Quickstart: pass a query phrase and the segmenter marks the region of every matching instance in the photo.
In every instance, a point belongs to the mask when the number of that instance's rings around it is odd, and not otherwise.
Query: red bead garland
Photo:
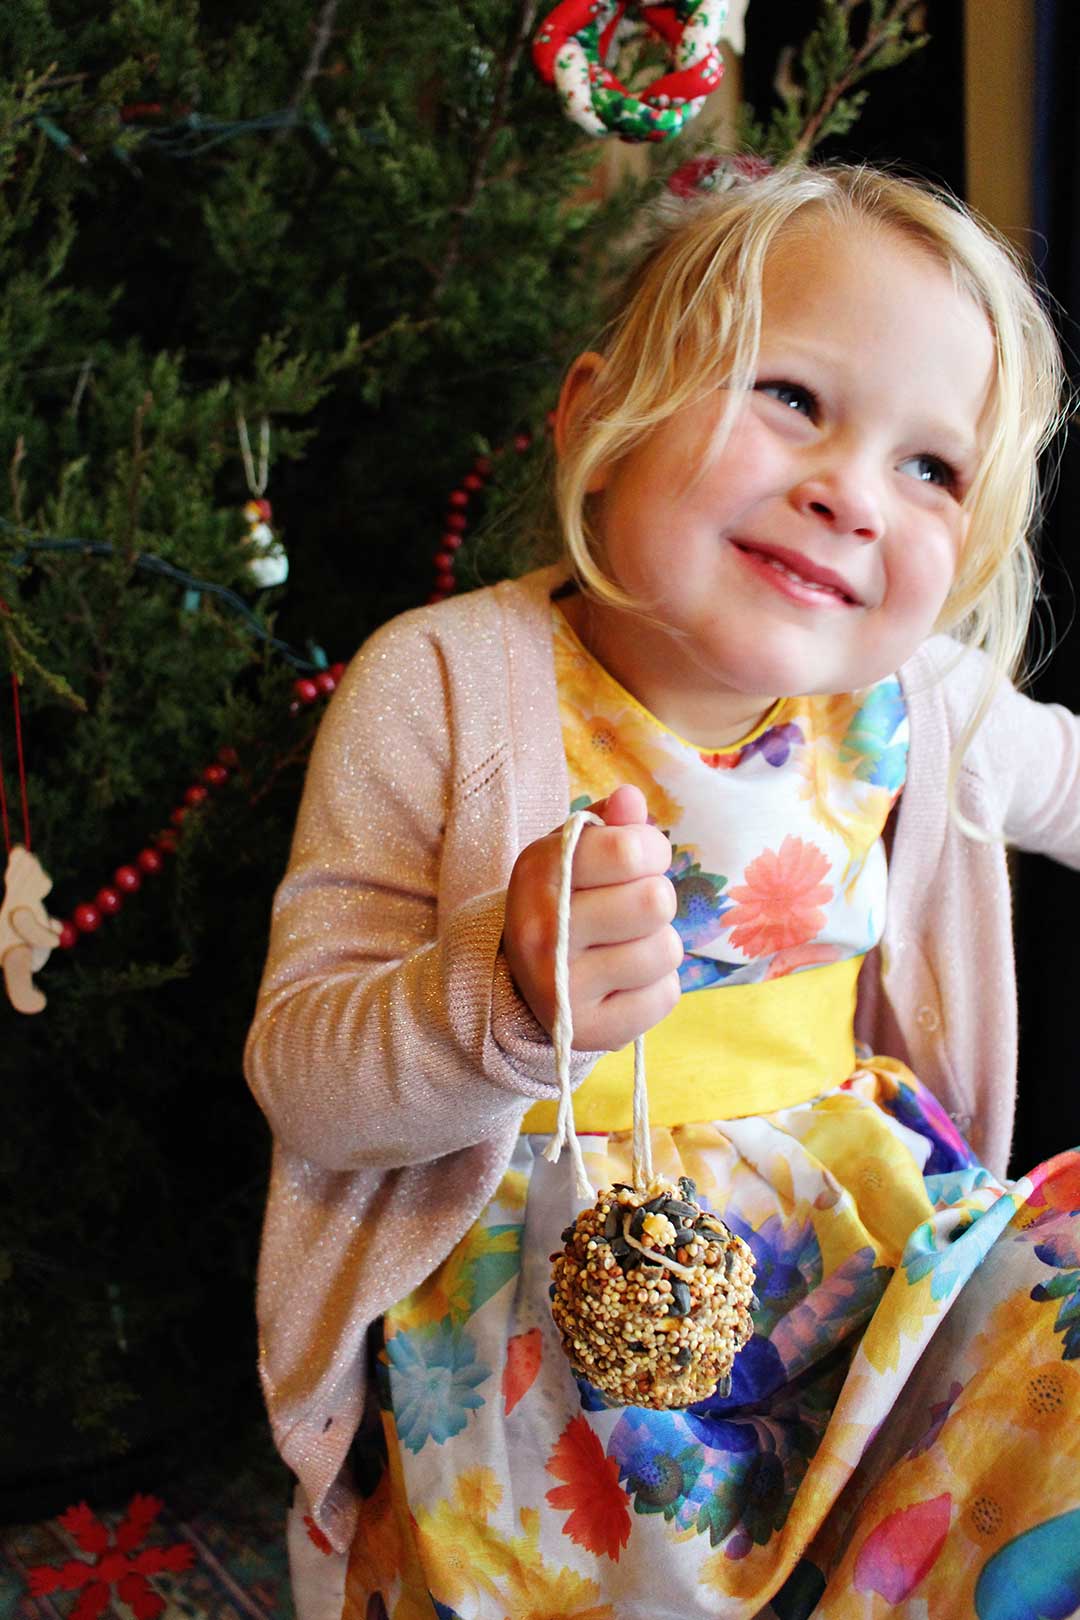
[[[290,706],[290,711],[295,713],[301,705],[310,705],[322,697],[329,697],[338,685],[345,671],[346,663],[338,661],[329,666],[327,670],[319,671],[315,677],[300,677],[293,683],[294,701]]]
[[[459,485],[452,490],[447,498],[447,510],[443,517],[443,528],[434,557],[435,574],[433,588],[427,598],[428,603],[438,603],[453,594],[457,586],[454,570],[456,552],[461,546],[469,525],[467,510],[472,498],[482,492],[492,473],[494,460],[503,454],[504,446],[496,449],[491,456],[482,455],[475,458],[470,471],[461,478]],[[531,433],[519,432],[509,443],[521,455],[531,448],[533,441]]]
[[[70,918],[62,921],[58,944],[66,950],[73,949],[83,935],[97,932],[105,920],[121,911],[126,896],[138,892],[145,876],[157,876],[164,868],[166,855],[174,853],[178,846],[178,835],[189,815],[209,802],[210,790],[221,787],[240,763],[236,748],[227,745],[219,749],[216,761],[205,767],[199,774],[200,779],[184,789],[183,802],[171,810],[169,818],[171,825],[158,832],[149,844],[138,852],[133,861],[115,868],[112,882],[98,891],[93,902],[83,902],[75,907]],[[345,662],[337,662],[310,679],[301,677],[294,684],[294,693],[306,704],[328,696],[335,690],[346,668]],[[294,714],[300,705],[294,701],[289,707]]]
[[[96,931],[101,925],[103,919],[100,910],[96,907],[88,903],[83,903],[75,907],[72,919],[76,930],[80,933],[88,933]]]

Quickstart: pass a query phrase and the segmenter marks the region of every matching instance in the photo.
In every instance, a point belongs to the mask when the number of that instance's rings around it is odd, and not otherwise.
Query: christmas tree
[[[8,0],[0,26],[0,601],[9,680],[0,699],[0,736],[9,838],[30,844],[54,882],[47,908],[69,928],[39,980],[49,1004],[37,1018],[8,1012],[1,1058],[8,1123],[0,1153],[0,1371],[15,1399],[0,1479],[34,1483],[27,1445],[65,1490],[87,1456],[104,1457],[218,1415],[235,1390],[254,1393],[251,1292],[269,1142],[240,1076],[240,1053],[263,959],[270,896],[284,866],[306,754],[334,669],[388,615],[517,562],[512,548],[459,546],[480,502],[514,511],[545,459],[544,427],[564,362],[594,328],[638,203],[708,138],[693,131],[655,147],[615,186],[596,181],[605,144],[582,136],[531,68],[535,0],[475,0],[387,10],[360,0],[273,0],[201,9],[196,0],[115,0],[92,18],[71,0]],[[742,144],[775,160],[846,132],[858,112],[866,74],[904,59],[923,40],[910,0],[826,1],[810,38],[785,61],[776,106],[745,110]],[[266,588],[250,547],[285,547],[289,581]],[[655,44],[629,44],[629,82],[655,75]]]

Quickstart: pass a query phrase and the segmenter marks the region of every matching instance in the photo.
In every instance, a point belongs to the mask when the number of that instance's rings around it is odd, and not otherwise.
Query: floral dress
[[[702,1081],[653,1112],[653,1157],[659,1174],[692,1177],[700,1198],[752,1247],[757,1271],[754,1335],[736,1360],[731,1393],[680,1411],[610,1408],[567,1364],[548,1310],[549,1256],[577,1208],[568,1159],[549,1165],[536,1113],[530,1113],[496,1197],[443,1265],[385,1318],[373,1356],[376,1393],[351,1458],[364,1503],[348,1566],[343,1613],[351,1620],[709,1620],[719,1617],[842,1620],[906,1614],[924,1620],[1062,1620],[1080,1607],[1080,1152],[1064,1153],[1008,1186],[980,1165],[951,1119],[902,1063],[864,1053],[822,1089],[775,1107],[775,1076],[742,1026],[772,1008],[774,1028],[798,1004],[814,1047],[830,1022],[851,1023],[851,975],[883,929],[886,869],[881,831],[904,778],[907,724],[900,686],[891,678],[859,694],[782,701],[740,745],[702,752],[668,731],[599,667],[555,613],[556,667],[573,802],[589,802],[623,781],[637,782],[673,845],[685,1004],[713,1013],[746,1083],[747,1106],[713,1117],[710,1052],[697,1053]],[[630,1178],[631,1129],[585,1126],[581,1141],[594,1185]]]

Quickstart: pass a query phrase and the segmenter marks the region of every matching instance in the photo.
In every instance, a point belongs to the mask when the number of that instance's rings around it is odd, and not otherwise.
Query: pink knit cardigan
[[[357,1504],[343,1463],[364,1406],[366,1328],[435,1269],[493,1196],[530,1103],[555,1094],[551,1044],[515,991],[500,949],[505,887],[517,852],[566,818],[568,787],[555,688],[549,597],[563,573],[546,570],[400,617],[377,632],[354,659],[324,719],[312,757],[287,873],[275,898],[268,959],[246,1052],[246,1076],[274,1131],[274,1155],[258,1281],[261,1379],[277,1443],[339,1553],[352,1539]],[[1006,1168],[1015,1091],[1016,1005],[1008,881],[1003,843],[970,840],[949,816],[944,791],[951,749],[979,691],[986,661],[936,637],[900,671],[912,726],[908,776],[893,831],[885,939],[861,972],[857,1033],[873,1049],[907,1061],[967,1130],[981,1158],[999,1174]],[[1080,865],[1080,722],[1062,708],[1038,705],[1003,684],[966,757],[957,788],[960,813],[1018,846]],[[578,1053],[575,1080],[583,1078],[597,1054]]]

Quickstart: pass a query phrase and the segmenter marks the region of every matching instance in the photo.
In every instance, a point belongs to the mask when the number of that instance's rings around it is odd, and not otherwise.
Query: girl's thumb
[[[621,785],[603,800],[590,807],[608,826],[643,824],[647,822],[648,812],[645,797],[639,788],[629,785]]]

